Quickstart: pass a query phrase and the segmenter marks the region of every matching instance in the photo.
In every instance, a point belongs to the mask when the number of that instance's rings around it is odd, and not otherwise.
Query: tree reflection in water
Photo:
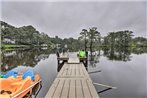
[[[95,52],[93,55],[89,55],[89,65],[93,67],[96,67],[96,64],[99,63],[99,59],[102,54],[103,56],[108,58],[110,60],[121,61],[128,62],[126,61],[131,61],[132,56],[130,55],[133,54],[140,54],[147,53],[147,47],[116,47],[118,48],[114,47],[102,47],[102,48],[96,51]],[[101,52],[102,51],[104,52]]]
[[[28,50],[23,50],[7,51],[2,51],[1,60],[2,60],[1,71],[4,72],[5,72],[14,68],[18,66],[28,66],[33,67],[41,60],[48,58],[50,53],[52,52],[51,50],[35,49],[26,49]],[[133,47],[102,47],[101,48],[94,52],[94,54],[90,55],[89,56],[89,66],[96,67],[96,64],[100,62],[99,60],[102,55],[108,58],[108,60],[122,61],[126,62],[131,60],[132,56],[131,54],[140,54],[147,53],[147,47],[137,47],[139,48]]]
[[[124,62],[129,61],[130,61],[131,57],[130,54],[131,56],[131,52],[128,47],[121,47],[115,48],[111,47],[108,51],[106,55],[106,52],[104,56],[108,57],[109,60],[113,60],[122,61],[126,61]]]
[[[26,66],[35,67],[33,66],[37,65],[38,62],[43,59],[43,60],[49,57],[49,55],[51,52],[51,50],[45,50],[41,49],[37,48],[39,49],[32,49],[22,50],[6,51],[4,52],[3,50],[2,55],[2,60],[1,71],[4,72],[5,72],[14,68],[18,66]]]

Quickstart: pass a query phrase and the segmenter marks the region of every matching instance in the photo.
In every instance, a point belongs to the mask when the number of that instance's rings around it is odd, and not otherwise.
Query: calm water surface
[[[146,74],[147,68],[147,63],[146,52],[139,50],[141,52],[127,51],[115,51],[111,49],[112,50],[100,50],[96,52],[89,62],[88,72],[92,72],[96,71],[101,70],[101,72],[93,73],[90,74],[91,79],[92,77],[93,82],[100,83],[117,87],[117,89],[112,89],[105,92],[99,94],[101,98],[147,98],[147,92],[146,94],[147,88],[147,72]],[[57,73],[57,61],[55,53],[54,53],[49,50],[38,49],[35,49],[31,50],[26,50],[6,51],[2,51],[2,62],[1,69],[2,73],[4,73],[10,70],[15,69],[19,71],[21,73],[26,71],[29,69],[33,70],[34,72],[39,74],[41,76],[42,82],[42,88],[37,97],[38,98],[44,98],[47,92],[53,81],[56,77]],[[97,92],[101,91],[107,88],[95,85]],[[76,54],[74,53],[70,53],[70,55]]]

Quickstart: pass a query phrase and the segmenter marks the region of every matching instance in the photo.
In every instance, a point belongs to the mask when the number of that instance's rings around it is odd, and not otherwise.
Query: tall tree
[[[93,28],[90,28],[88,33],[88,37],[90,41],[90,50],[92,56],[93,46],[93,42],[94,42],[100,38],[100,32],[98,32],[96,27],[91,27]]]
[[[88,31],[86,29],[82,29],[82,32],[79,34],[82,35],[78,38],[81,40],[84,40],[84,46],[86,52],[87,50],[87,46],[88,40],[87,39],[88,35]]]

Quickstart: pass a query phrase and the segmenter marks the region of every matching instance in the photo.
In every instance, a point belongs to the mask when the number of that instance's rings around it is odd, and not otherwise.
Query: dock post
[[[88,67],[88,63],[87,56],[85,62],[85,67]]]
[[[68,54],[63,53],[65,54],[60,54],[57,50],[56,56],[57,54],[57,67],[58,65],[57,71],[59,72],[62,67],[64,64],[65,63],[67,62],[69,58],[68,55]]]
[[[86,58],[85,63],[85,67],[88,67],[88,51],[86,51]]]
[[[88,62],[87,57],[83,58],[79,58],[80,62],[82,62],[86,68],[87,66],[88,68]]]
[[[60,56],[58,50],[56,54],[57,56],[57,61],[58,67],[60,64],[60,60],[58,59]]]

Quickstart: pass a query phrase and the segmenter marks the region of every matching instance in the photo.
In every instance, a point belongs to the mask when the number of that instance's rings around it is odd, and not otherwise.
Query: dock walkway
[[[88,74],[88,73],[85,68],[83,63],[80,63],[79,59],[77,58],[69,58],[68,62],[64,64],[57,76],[50,88],[45,97],[46,98],[100,98],[96,91],[95,87],[93,86],[92,81]]]

